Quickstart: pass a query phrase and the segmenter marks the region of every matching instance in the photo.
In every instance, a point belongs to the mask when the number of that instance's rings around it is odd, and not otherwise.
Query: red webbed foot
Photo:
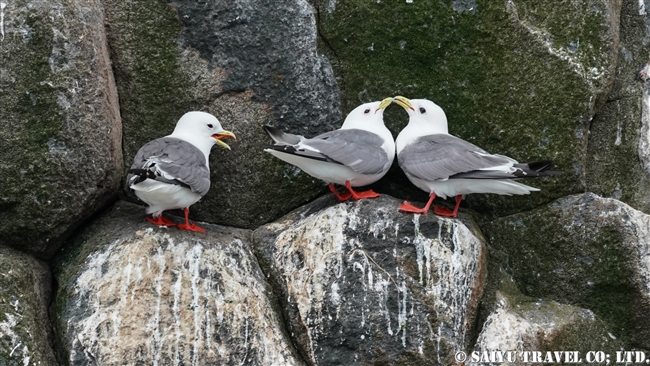
[[[346,187],[350,193],[351,196],[354,200],[358,200],[368,198],[376,198],[380,196],[379,194],[371,190],[358,192],[353,190],[349,181],[346,181],[345,184]]]
[[[343,194],[339,193],[338,192],[332,183],[331,182],[328,186],[330,190],[340,202],[344,202],[348,200],[351,196],[352,195],[348,192],[342,193]]]
[[[405,200],[399,208],[400,211],[418,214],[425,214],[429,211],[429,207],[427,205],[423,208],[419,208],[413,205],[406,201]]]
[[[354,191],[351,195],[353,199],[358,200],[368,198],[376,198],[380,196],[381,195],[371,190],[367,190],[369,191],[362,191],[360,192]]]
[[[456,203],[453,211],[447,208],[445,208],[434,206],[434,209],[433,207],[435,213],[440,216],[456,218],[459,208],[460,204],[462,200],[462,195],[457,195],[456,198]]]
[[[184,230],[198,232],[206,232],[205,228],[200,227],[194,223],[190,224],[189,219],[189,210],[188,208],[184,208],[183,210],[185,218],[185,223],[183,224],[178,224],[177,226],[180,230]]]
[[[431,193],[429,199],[427,203],[423,208],[419,208],[413,205],[406,201],[403,202],[399,209],[400,211],[418,214],[425,214],[429,211],[431,204],[437,195],[435,193]]]
[[[165,226],[169,227],[176,226],[176,225],[177,224],[161,215],[159,216],[154,218],[150,217],[145,217],[146,220],[155,225],[161,226]]]
[[[193,223],[189,224],[178,224],[177,226],[180,230],[184,230],[198,232],[206,232],[206,229],[203,228]]]
[[[442,207],[436,206],[434,206],[433,209],[434,213],[440,216],[449,217],[454,217],[454,219],[457,215],[457,212],[455,212],[450,209]]]

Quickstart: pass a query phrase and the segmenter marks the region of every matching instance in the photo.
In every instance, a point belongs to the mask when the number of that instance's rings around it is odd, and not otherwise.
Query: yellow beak
[[[220,140],[226,138],[231,138],[236,141],[236,137],[232,132],[228,131],[223,131],[212,135],[211,137],[215,139],[217,144],[229,150],[231,149],[227,144]]]
[[[394,98],[390,97],[383,99],[375,112],[375,113],[380,110],[385,108],[392,103]]]
[[[405,97],[401,96],[398,96],[394,97],[394,102],[399,105],[405,109],[407,109],[414,110],[414,109],[411,104],[409,99]]]

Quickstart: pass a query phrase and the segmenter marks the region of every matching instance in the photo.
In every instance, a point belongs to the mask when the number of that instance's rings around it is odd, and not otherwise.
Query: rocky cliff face
[[[0,365],[383,365],[528,364],[522,355],[545,357],[547,351],[571,351],[584,360],[589,351],[600,351],[615,360],[617,350],[649,350],[647,312],[650,305],[649,242],[648,51],[650,47],[650,22],[644,2],[615,0],[553,1],[352,1],[316,0],[211,2],[3,0],[0,9]],[[402,199],[424,200],[427,195],[411,185],[396,165],[373,188],[383,194],[379,199],[340,203],[323,191],[324,184],[261,151],[268,140],[260,126],[269,124],[309,136],[339,127],[343,115],[360,103],[398,95],[433,100],[447,111],[451,132],[494,153],[507,154],[521,161],[552,158],[564,175],[529,182],[543,191],[519,198],[470,194],[457,219],[397,212]],[[212,189],[190,214],[207,228],[206,234],[153,226],[143,220],[144,210],[122,185],[126,168],[142,143],[171,132],[177,119],[188,110],[209,111],[240,138],[231,151],[215,150],[211,156]],[[384,120],[395,136],[407,121],[401,108],[389,107]],[[514,354],[515,360],[488,357],[498,351]]]

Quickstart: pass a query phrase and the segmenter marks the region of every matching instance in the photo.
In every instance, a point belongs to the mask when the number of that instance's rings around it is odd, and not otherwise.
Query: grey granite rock
[[[594,363],[594,357],[610,354],[610,363],[614,363],[616,351],[626,348],[622,342],[611,333],[611,328],[590,310],[554,301],[528,297],[521,294],[511,277],[501,269],[489,272],[493,286],[487,285],[486,293],[496,286],[495,294],[485,294],[482,312],[487,314],[479,325],[480,331],[471,352],[456,355],[456,361],[471,365],[522,365],[548,363],[570,363],[585,364]]]
[[[138,148],[150,140],[170,133],[179,117],[189,110],[201,110],[212,113],[219,118],[223,126],[237,135],[239,141],[231,143],[232,151],[214,148],[210,159],[212,190],[193,209],[193,216],[199,220],[231,226],[253,228],[270,221],[311,200],[324,189],[324,184],[263,152],[263,146],[272,142],[261,128],[268,123],[299,134],[312,135],[339,127],[341,120],[338,89],[328,61],[317,50],[317,31],[312,7],[303,0],[293,0],[281,3],[266,1],[204,2],[171,1],[167,3],[149,0],[133,2],[102,0],[107,10],[109,40],[112,48],[124,124],[124,158],[128,167]]]
[[[564,197],[545,207],[492,221],[482,227],[492,246],[505,254],[503,265],[524,295],[539,299],[552,300],[590,310],[609,326],[614,337],[626,343],[649,349],[648,332],[649,327],[647,313],[650,308],[650,216],[614,199],[600,197],[591,193]]]
[[[254,233],[254,244],[261,264],[283,305],[290,329],[301,354],[311,365],[420,364],[449,364],[453,359],[454,351],[467,348],[486,274],[486,245],[471,218],[447,219],[429,215],[412,215],[398,212],[399,200],[385,195],[378,198],[332,205],[334,198],[324,197],[297,210],[278,221],[259,228]]]
[[[52,276],[46,264],[27,255],[6,247],[0,246],[0,365],[9,366],[40,365],[57,365],[52,346],[53,342],[52,331],[48,315],[48,305],[51,299],[52,281]]]
[[[61,243],[80,223],[116,197],[122,173],[121,126],[117,93],[114,82],[104,29],[104,15],[100,1],[33,1],[11,0],[2,2],[0,38],[0,179],[0,244],[12,246],[40,257],[50,257],[58,248]]]
[[[650,17],[643,2],[624,1],[621,8],[619,53],[616,63],[616,74],[613,86],[605,104],[598,111],[591,122],[585,174],[586,182],[586,190],[602,196],[618,199],[641,211],[650,212],[650,108],[648,52],[650,48]]]
[[[72,365],[113,365],[136,364],[167,365],[302,365],[284,331],[274,303],[274,299],[250,247],[250,231],[203,224],[208,232],[198,233],[155,227],[145,221],[140,207],[120,201],[117,205],[74,237],[56,262],[55,274],[59,287],[56,299],[56,330],[60,345],[59,352]]]

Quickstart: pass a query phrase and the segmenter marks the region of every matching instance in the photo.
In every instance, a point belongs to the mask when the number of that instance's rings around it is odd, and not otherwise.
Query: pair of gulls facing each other
[[[371,184],[382,178],[390,168],[396,155],[401,168],[414,185],[431,194],[424,208],[416,207],[405,201],[400,207],[399,211],[426,214],[436,196],[444,198],[456,196],[455,210],[433,206],[434,212],[440,216],[456,217],[463,196],[472,193],[494,193],[503,195],[526,194],[539,189],[519,183],[514,179],[556,175],[561,172],[551,171],[552,161],[521,163],[507,156],[492,154],[468,142],[448,134],[447,121],[444,111],[434,103],[425,99],[412,100],[398,96],[360,105],[349,113],[340,129],[309,138],[284,132],[274,127],[264,126],[265,130],[275,143],[264,150],[280,159],[298,167],[305,172],[328,183],[331,191],[342,202],[352,198],[356,200],[378,197],[372,190],[360,192],[352,188]],[[215,144],[230,149],[221,139],[237,137],[231,132],[225,131],[214,116],[203,112],[189,112],[179,120],[173,133],[145,144],[137,153],[127,178],[127,184],[141,200],[149,205],[146,212],[153,216],[147,220],[157,225],[176,226],[181,230],[206,231],[196,225],[188,223],[189,207],[206,194],[210,186],[208,159],[211,147]],[[383,110],[393,102],[404,108],[409,115],[408,125],[402,130],[395,141],[383,121]],[[186,223],[178,225],[162,216],[162,211],[183,208]],[[349,192],[338,193],[333,183],[345,186]]]

